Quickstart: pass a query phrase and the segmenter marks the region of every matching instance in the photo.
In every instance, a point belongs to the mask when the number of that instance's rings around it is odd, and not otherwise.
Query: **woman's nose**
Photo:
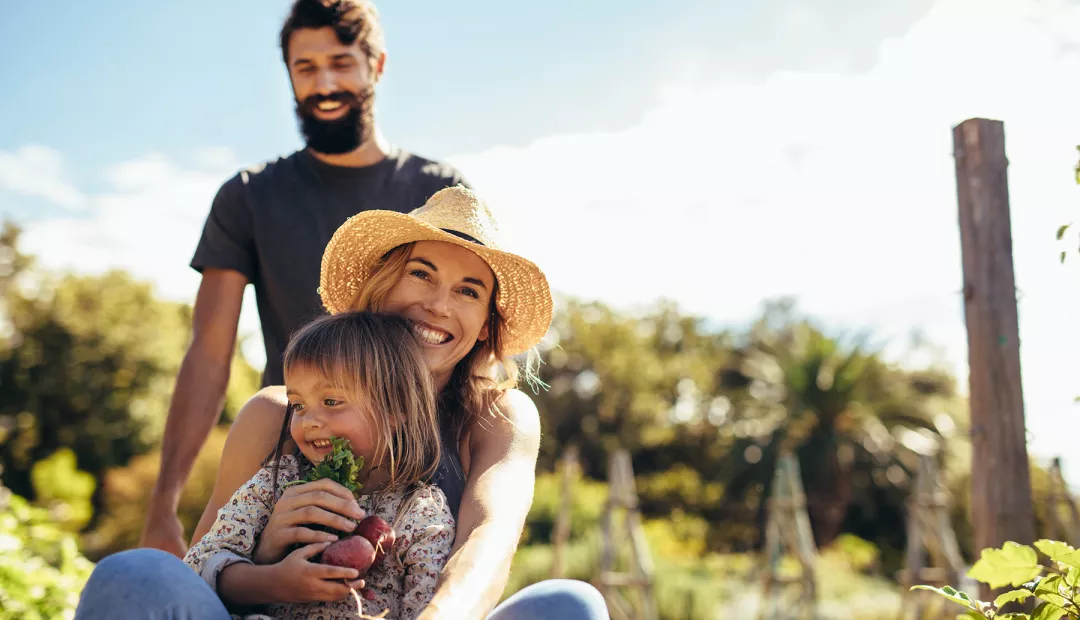
[[[425,300],[424,306],[427,311],[436,316],[445,318],[449,316],[449,297],[447,292],[439,291],[434,293]]]

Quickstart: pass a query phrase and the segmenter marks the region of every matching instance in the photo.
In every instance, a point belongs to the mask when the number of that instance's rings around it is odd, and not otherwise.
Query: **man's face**
[[[339,41],[333,29],[328,27],[319,29],[299,29],[292,33],[289,43],[289,71],[296,102],[296,110],[307,145],[316,152],[327,154],[341,154],[351,152],[370,139],[374,128],[374,86],[382,72],[385,54],[381,54],[375,63],[371,63],[358,42],[346,46]]]

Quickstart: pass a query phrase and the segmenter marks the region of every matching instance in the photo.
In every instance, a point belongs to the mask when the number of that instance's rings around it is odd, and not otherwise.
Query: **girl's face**
[[[453,244],[435,241],[415,242],[401,278],[388,293],[382,305],[382,310],[399,314],[409,320],[423,347],[425,358],[438,390],[447,384],[455,366],[473,349],[477,342],[488,339],[488,320],[496,277],[486,262],[470,250]]]
[[[376,453],[377,437],[376,429],[362,403],[350,402],[346,392],[338,386],[330,385],[323,374],[313,369],[301,367],[286,369],[285,380],[288,399],[293,408],[290,430],[292,438],[303,454],[313,463],[318,463],[331,452],[330,437],[340,437],[350,441],[353,453],[365,459],[364,473],[379,464],[373,460]]]

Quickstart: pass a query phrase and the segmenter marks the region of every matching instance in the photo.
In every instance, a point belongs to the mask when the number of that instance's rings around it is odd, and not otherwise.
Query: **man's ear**
[[[377,83],[381,79],[384,72],[387,58],[387,53],[383,50],[373,64],[373,76],[372,82]]]

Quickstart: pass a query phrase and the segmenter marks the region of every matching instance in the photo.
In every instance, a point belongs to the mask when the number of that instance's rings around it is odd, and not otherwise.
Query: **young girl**
[[[331,437],[347,439],[356,458],[363,457],[358,504],[369,515],[378,515],[393,526],[397,539],[384,558],[365,575],[364,615],[413,619],[431,599],[440,570],[448,559],[456,527],[442,490],[425,482],[440,462],[440,438],[431,379],[421,349],[406,320],[396,315],[353,311],[319,318],[296,333],[283,355],[289,405],[276,451],[263,468],[222,507],[211,530],[189,550],[184,560],[207,581],[231,611],[247,614],[246,618],[320,618],[331,620],[358,617],[357,603],[346,585],[360,576],[354,569],[318,564],[318,555],[330,542],[311,543],[286,553],[275,564],[259,565],[253,559],[255,547],[288,483],[300,480],[329,453]],[[288,431],[294,444],[285,448]]]

